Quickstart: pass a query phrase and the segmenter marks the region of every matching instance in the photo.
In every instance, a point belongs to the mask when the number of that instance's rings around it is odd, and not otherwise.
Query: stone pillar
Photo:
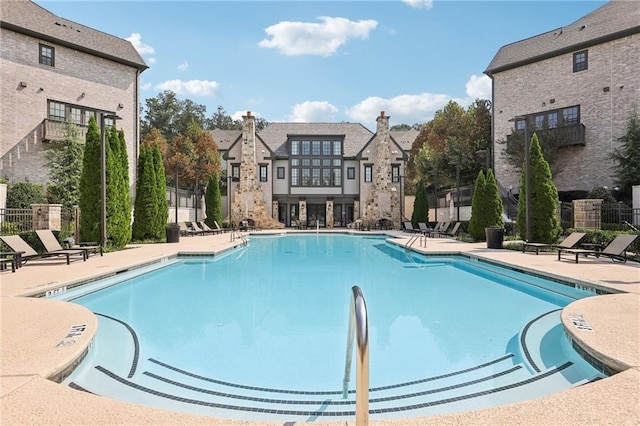
[[[305,224],[306,226],[307,221],[306,200],[300,200],[299,203],[299,223],[301,224]]]
[[[353,219],[354,221],[360,219],[361,219],[360,202],[361,201],[357,199],[355,200],[354,201],[354,211],[353,215],[354,215]]]
[[[34,230],[44,229],[57,230],[61,230],[61,212],[62,204],[32,204],[32,217]]]
[[[275,201],[272,201],[272,218],[277,221],[279,218],[279,204],[277,200],[273,200]]]
[[[601,229],[601,209],[602,199],[584,199],[582,200],[573,200],[572,205],[574,228],[588,228]]]
[[[329,198],[326,202],[326,219],[325,226],[328,228],[333,228],[334,226],[334,207],[333,200]]]

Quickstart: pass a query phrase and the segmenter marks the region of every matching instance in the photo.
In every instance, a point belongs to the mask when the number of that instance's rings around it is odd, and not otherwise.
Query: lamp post
[[[115,121],[122,118],[114,114],[102,113],[101,118],[101,246],[105,249],[107,238],[107,221],[106,178],[106,120],[112,120],[115,126]]]
[[[438,223],[438,201],[439,203],[438,196],[437,175],[437,169],[433,169],[434,183],[434,193],[435,199],[434,214],[435,218],[434,223]]]
[[[527,116],[516,116],[508,121],[516,122],[523,121],[524,139],[525,172],[525,240],[530,242],[531,238],[530,207],[530,142],[528,132]]]
[[[456,199],[457,209],[457,216],[456,220],[460,222],[460,165],[459,160],[456,164],[456,195],[457,201]]]

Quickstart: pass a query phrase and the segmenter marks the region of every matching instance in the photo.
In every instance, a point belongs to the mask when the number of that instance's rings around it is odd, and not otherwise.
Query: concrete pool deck
[[[229,233],[213,236],[182,237],[178,244],[133,245],[123,251],[90,257],[86,262],[74,261],[67,266],[64,260],[31,261],[14,273],[9,270],[0,272],[0,394],[1,398],[0,421],[2,425],[35,424],[188,424],[233,425],[284,424],[280,422],[257,422],[220,419],[167,411],[108,399],[60,385],[49,379],[72,367],[74,362],[86,350],[97,328],[97,318],[87,309],[70,303],[31,297],[69,285],[174,256],[178,253],[204,253],[221,252],[239,243],[230,241]],[[640,424],[640,264],[636,262],[614,263],[610,259],[581,258],[578,265],[569,259],[558,262],[556,253],[524,253],[516,251],[487,249],[484,243],[465,243],[449,239],[429,238],[424,249],[416,243],[415,249],[429,253],[463,253],[529,271],[536,271],[594,288],[607,289],[617,293],[583,299],[573,303],[563,310],[562,319],[569,334],[594,358],[623,372],[599,381],[533,400],[476,411],[423,418],[371,421],[374,425],[475,424],[537,424],[541,425]],[[570,316],[580,315],[593,331],[578,330],[573,324]],[[390,230],[387,235],[405,241],[412,235]],[[355,418],[345,422],[331,422],[319,424],[355,424]]]

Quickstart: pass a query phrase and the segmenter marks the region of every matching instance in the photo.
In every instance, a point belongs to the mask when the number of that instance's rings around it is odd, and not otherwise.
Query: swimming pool
[[[62,297],[88,307],[98,315],[100,321],[97,337],[87,358],[64,383],[100,395],[170,409],[227,418],[287,421],[335,420],[353,418],[355,394],[343,401],[341,392],[351,287],[356,284],[363,290],[369,313],[370,347],[370,419],[421,416],[481,408],[532,398],[602,377],[568,347],[559,318],[561,308],[577,298],[590,296],[589,292],[463,257],[423,256],[386,242],[384,238],[323,234],[252,238],[249,246],[219,256],[177,259],[148,271],[138,270],[68,292]]]

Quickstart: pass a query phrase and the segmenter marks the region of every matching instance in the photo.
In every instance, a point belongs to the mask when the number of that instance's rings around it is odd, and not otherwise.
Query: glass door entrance
[[[325,227],[326,221],[326,209],[325,204],[307,204],[307,226],[310,228],[316,228],[316,226]]]

